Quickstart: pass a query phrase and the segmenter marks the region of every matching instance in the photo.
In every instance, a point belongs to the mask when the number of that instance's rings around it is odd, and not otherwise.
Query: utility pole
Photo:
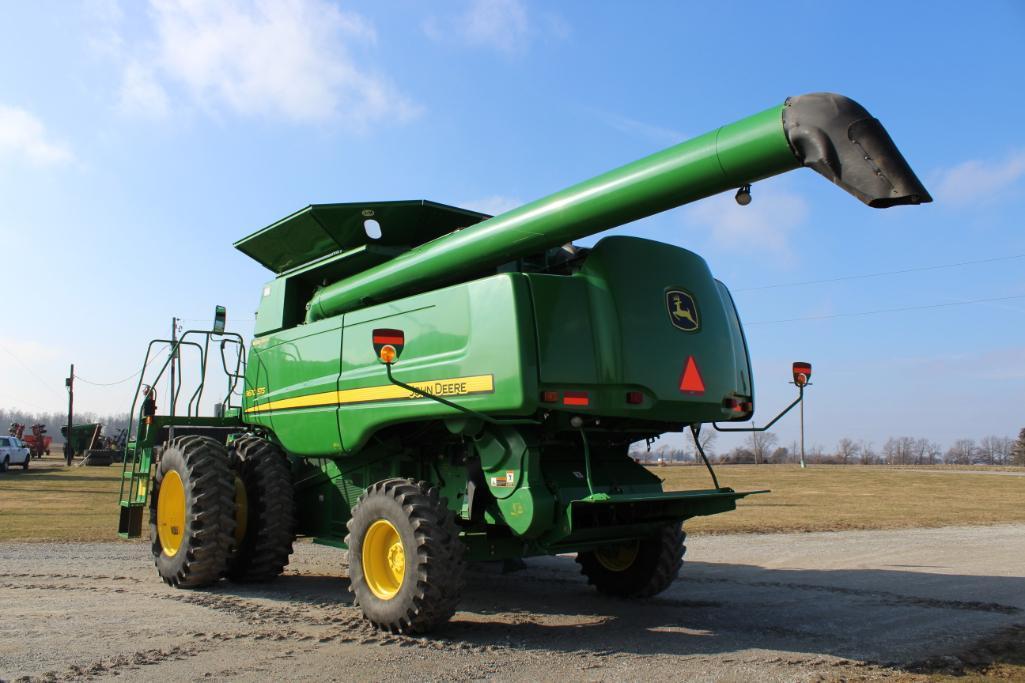
[[[806,468],[805,455],[805,441],[804,418],[804,401],[802,400],[800,404],[800,433],[801,437],[800,442],[800,468]]]
[[[170,370],[170,391],[168,399],[170,410],[170,414],[174,416],[175,394],[175,364],[178,356],[177,349],[177,317],[173,317],[172,320],[171,347]]]
[[[69,376],[66,380],[66,385],[68,392],[68,418],[65,450],[66,466],[72,465],[73,453],[72,439],[73,417],[74,366],[73,362],[70,366]]]

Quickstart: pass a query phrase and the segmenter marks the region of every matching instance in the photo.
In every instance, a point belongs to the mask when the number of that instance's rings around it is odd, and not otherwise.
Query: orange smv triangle
[[[693,393],[704,393],[705,386],[693,356],[689,356],[686,363],[679,387],[681,391]]]

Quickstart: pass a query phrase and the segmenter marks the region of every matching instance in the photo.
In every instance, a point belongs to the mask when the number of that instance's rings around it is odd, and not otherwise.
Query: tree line
[[[60,428],[67,425],[67,412],[33,412],[15,409],[6,409],[0,408],[0,434],[6,435],[9,427],[13,422],[26,425],[25,434],[31,433],[31,426],[38,423],[45,425],[47,430],[46,434],[52,437],[55,443],[64,443]],[[128,413],[120,413],[103,415],[86,411],[75,411],[74,418],[74,424],[95,423],[103,424],[103,435],[115,436],[119,430],[128,426]]]
[[[978,440],[965,438],[956,440],[946,449],[928,439],[906,436],[890,437],[878,449],[872,442],[843,437],[831,450],[816,444],[805,449],[805,461],[812,464],[915,465],[949,464],[964,465],[1010,465],[1025,466],[1025,427],[1016,438],[1001,436],[988,436]],[[779,444],[777,435],[767,432],[751,432],[744,443],[726,452],[718,453],[715,447],[716,435],[713,431],[701,434],[702,446],[707,457],[714,462],[733,464],[770,464],[797,463],[800,459],[800,450],[796,442],[785,446]],[[679,447],[664,444],[647,449],[632,448],[631,456],[643,463],[684,463],[698,461],[700,457],[692,444]]]

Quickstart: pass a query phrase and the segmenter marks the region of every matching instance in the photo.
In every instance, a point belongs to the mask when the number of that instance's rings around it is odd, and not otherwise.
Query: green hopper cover
[[[383,202],[322,204],[311,205],[236,242],[236,248],[271,270],[279,274],[328,255],[368,245],[411,248],[457,230],[481,222],[490,215],[424,200]]]

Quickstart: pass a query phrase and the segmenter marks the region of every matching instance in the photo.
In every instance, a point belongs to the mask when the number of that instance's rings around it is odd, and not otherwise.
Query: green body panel
[[[537,403],[536,356],[529,293],[525,276],[518,274],[502,274],[345,314],[340,391],[388,385],[383,365],[376,358],[370,335],[374,328],[395,328],[404,330],[412,345],[394,370],[396,378],[406,383],[441,382],[427,390],[445,396],[453,390],[452,379],[491,376],[494,389],[465,394],[458,402],[470,409],[490,415],[533,413]],[[432,400],[407,394],[396,400],[343,403],[338,411],[345,450],[358,450],[375,431],[394,423],[460,416],[458,412]]]
[[[459,412],[429,399],[412,396],[389,385],[383,366],[377,361],[371,341],[373,328],[401,328],[416,345],[395,370],[397,378],[408,383],[430,382],[441,396],[448,391],[465,392],[461,404],[486,414],[531,414],[537,403],[536,349],[528,284],[525,275],[509,273],[462,284],[255,338],[245,380],[244,416],[248,423],[268,429],[289,453],[306,456],[328,456],[359,451],[374,433],[393,424],[460,416]],[[476,378],[481,387],[464,386],[464,378]]]
[[[255,340],[248,365],[244,399],[244,406],[333,393],[337,389],[342,343],[342,322],[339,317],[312,324],[291,328]],[[319,455],[338,452],[341,448],[336,405],[329,401],[323,404],[249,415],[250,422],[269,428],[289,451],[298,455]]]
[[[618,236],[601,239],[590,253],[580,271],[571,277],[530,274],[538,333],[540,384],[542,390],[588,390],[592,397],[590,406],[577,408],[580,412],[674,423],[730,419],[731,413],[722,406],[725,398],[752,401],[751,373],[742,330],[726,286],[714,280],[704,260],[687,250],[644,239]],[[697,329],[685,332],[672,324],[666,302],[667,291],[680,289],[689,293],[696,304]],[[683,392],[679,387],[688,358],[693,358],[706,388],[701,394]],[[644,401],[633,406],[625,401],[627,391],[642,391]]]

